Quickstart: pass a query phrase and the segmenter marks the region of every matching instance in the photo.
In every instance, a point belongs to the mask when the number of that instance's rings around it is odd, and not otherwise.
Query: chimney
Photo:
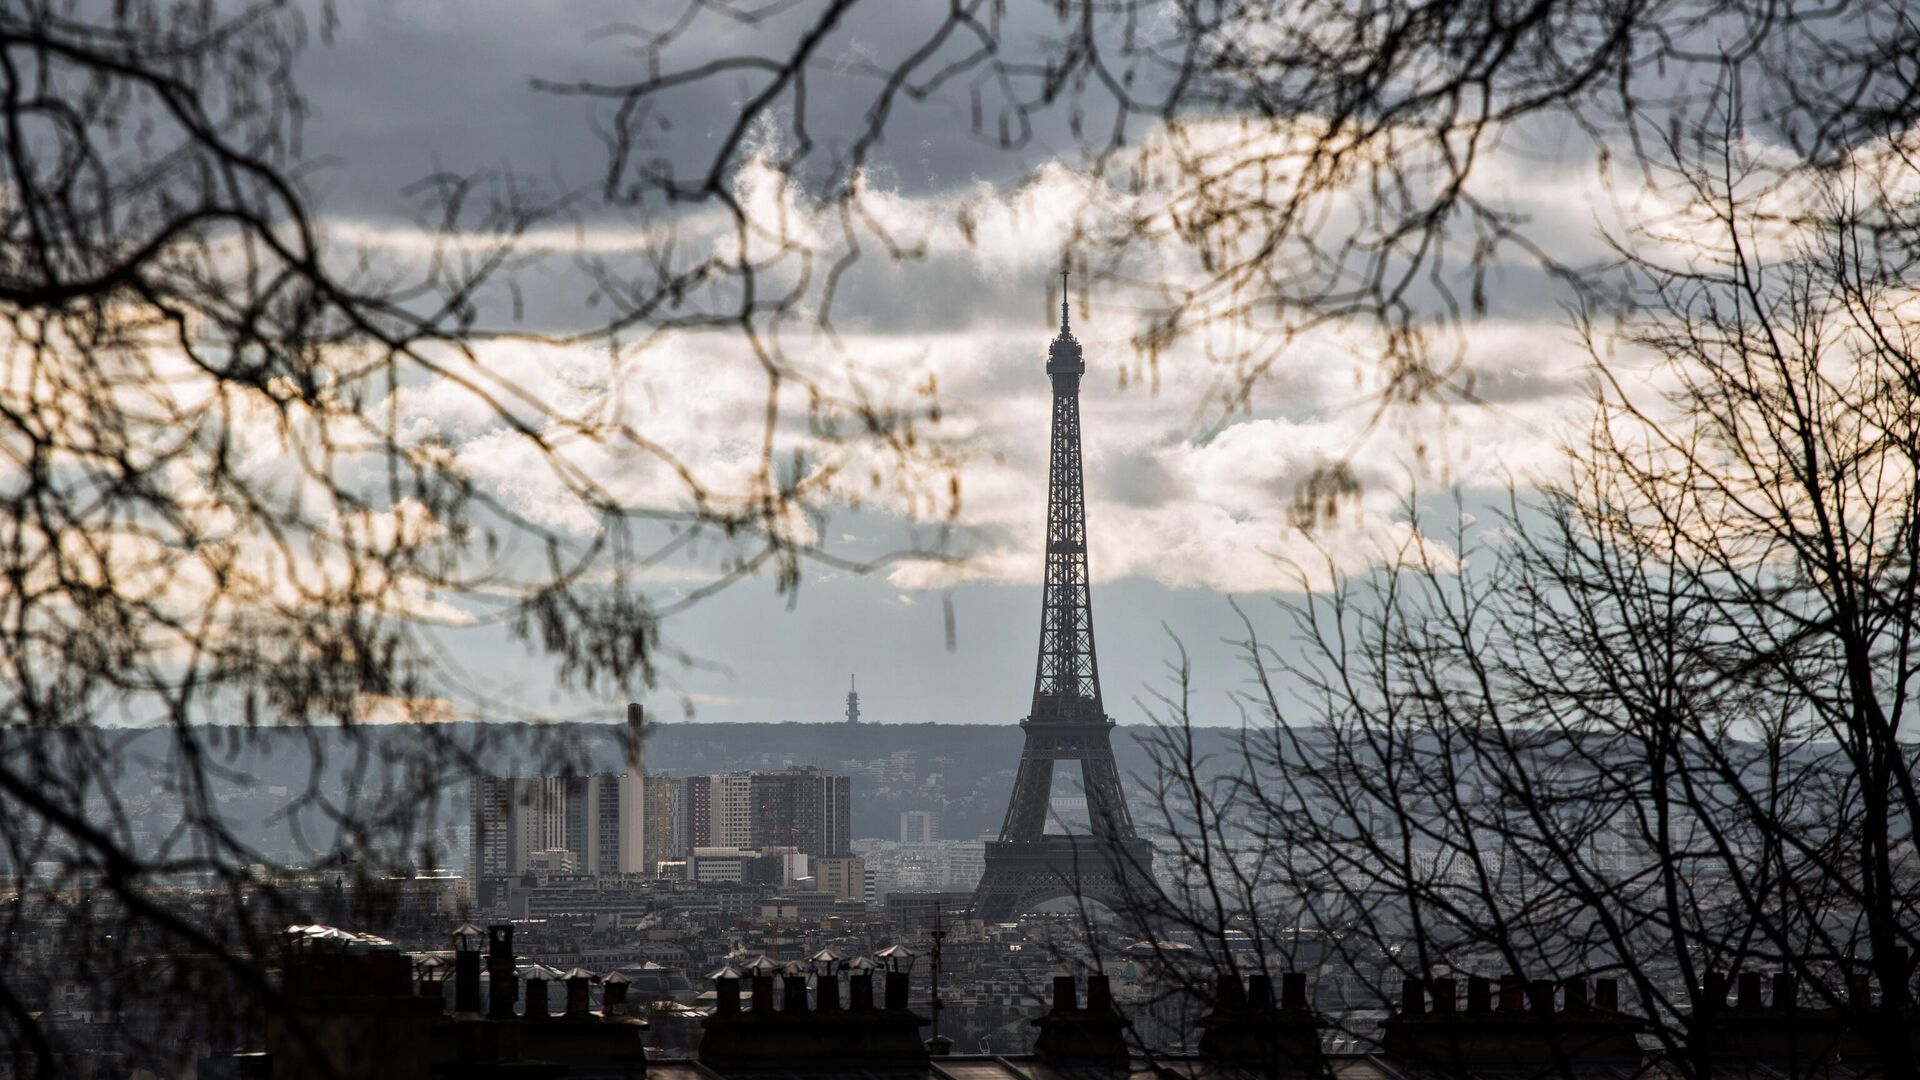
[[[1761,978],[1760,972],[1742,971],[1737,974],[1737,1007],[1743,1011],[1757,1011],[1763,1008]]]
[[[1483,1014],[1491,1011],[1492,1005],[1491,983],[1485,976],[1469,976],[1468,987],[1468,1012],[1474,1014]]]
[[[476,951],[464,951],[455,953],[455,984],[454,1007],[455,1012],[477,1013],[481,1010],[480,992],[481,955]]]
[[[628,990],[631,979],[616,970],[608,974],[603,981],[603,1013],[607,1016],[624,1015],[626,1011]],[[737,989],[735,1000],[737,1008]]]
[[[594,975],[582,968],[576,967],[565,973],[566,996],[565,1015],[576,1018],[584,1018],[590,1016],[590,988]]]
[[[1320,1050],[1319,1021],[1306,1007],[1304,978],[1295,972],[1282,976],[1282,999],[1290,1003],[1285,1010],[1275,1010],[1272,978],[1265,974],[1249,975],[1244,995],[1238,980],[1222,976],[1217,985],[1213,1010],[1200,1020],[1199,1056],[1206,1061],[1232,1067],[1231,1075],[1272,1075],[1277,1068],[1289,1074],[1325,1075]],[[1089,979],[1089,1015],[1108,1013],[1117,1018],[1104,976]]]
[[[1301,1012],[1307,1009],[1306,981],[1304,973],[1296,972],[1283,973],[1282,986],[1282,1009],[1288,1012]]]
[[[1710,1009],[1717,1009],[1725,1005],[1729,986],[1729,981],[1726,973],[1718,971],[1708,971],[1702,993],[1703,999],[1703,1007]]]
[[[1569,1012],[1586,1012],[1589,1006],[1589,987],[1587,979],[1583,976],[1566,979],[1563,984],[1565,999],[1564,1009]]]
[[[1401,1015],[1406,1016],[1420,1016],[1426,1012],[1424,987],[1417,978],[1408,977],[1403,979],[1402,988]]]
[[[1093,974],[1088,977],[1087,1009],[1091,1012],[1100,1013],[1115,1013],[1109,979],[1105,974]]]
[[[1434,1012],[1444,1015],[1450,1015],[1455,1012],[1457,1003],[1457,981],[1449,976],[1432,979],[1431,984]]]
[[[1525,1011],[1525,996],[1526,984],[1523,976],[1515,972],[1500,976],[1500,987],[1499,1008],[1502,1013],[1517,1014]]]
[[[1611,1012],[1618,1012],[1619,1008],[1618,989],[1618,982],[1616,978],[1609,977],[1596,979],[1594,984],[1596,1005],[1599,1009]]]
[[[872,971],[859,971],[849,977],[849,985],[850,1009],[857,1011],[870,1011],[874,1009],[874,1001]]]
[[[716,1015],[731,1016],[738,1015],[741,1011],[740,987],[738,978],[720,977],[715,979],[716,1003]]]
[[[526,998],[524,1016],[528,1020],[546,1019],[550,1017],[549,1001],[549,982],[554,973],[536,964],[525,977]]]
[[[1852,1008],[1863,1011],[1870,1009],[1873,1003],[1871,976],[1865,972],[1856,972],[1848,974],[1849,1003]]]
[[[1913,969],[1909,951],[1903,946],[1892,946],[1890,953],[1893,963],[1894,977],[1883,981],[1884,1003],[1891,1007],[1900,1008],[1908,1005],[1910,994],[1909,981]]]
[[[1054,977],[1054,1007],[1032,1023],[1040,1030],[1034,1049],[1036,1056],[1050,1066],[1090,1063],[1124,1065],[1128,1057],[1124,1031],[1130,1024],[1113,1008],[1110,987],[1104,976],[1089,976],[1088,1009],[1076,1009],[1074,979],[1068,975]]]
[[[752,1007],[755,1015],[766,1015],[773,1011],[773,976],[769,974],[754,974],[751,983]]]
[[[1532,1013],[1537,1016],[1549,1016],[1554,1012],[1555,1000],[1555,983],[1550,979],[1535,979],[1529,984],[1528,995]]]
[[[787,974],[783,976],[782,999],[782,1012],[807,1012],[807,987],[806,976],[801,974]]]
[[[1272,980],[1270,975],[1262,973],[1251,975],[1248,980],[1248,990],[1249,1006],[1254,1012],[1263,1014],[1272,1011],[1275,1007]]]
[[[629,703],[627,710],[627,727],[624,744],[626,769],[630,773],[644,773],[643,743],[644,729],[644,709],[640,703]]]
[[[490,947],[488,961],[489,985],[489,1017],[495,1019],[511,1019],[514,1015],[514,1005],[518,996],[518,980],[514,971],[513,930],[511,924],[495,924],[488,927]]]
[[[884,988],[885,994],[885,1008],[892,1010],[906,1010],[909,1006],[910,977],[906,971],[890,971],[886,973]]]
[[[1776,1009],[1793,1009],[1797,1004],[1797,976],[1790,972],[1778,972],[1772,978],[1772,1007]]]

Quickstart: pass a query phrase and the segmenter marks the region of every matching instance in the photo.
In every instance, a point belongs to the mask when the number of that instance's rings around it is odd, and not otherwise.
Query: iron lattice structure
[[[1118,910],[1149,869],[1150,845],[1137,837],[1124,797],[1111,745],[1112,722],[1103,709],[1092,622],[1078,391],[1086,363],[1069,326],[1067,300],[1063,294],[1060,332],[1051,344],[1046,368],[1053,390],[1048,496],[1046,565],[1035,681],[1030,715],[1021,722],[1026,741],[1000,838],[987,844],[985,873],[972,900],[976,916],[1002,922],[1035,903],[1067,895],[1096,900]],[[1092,835],[1047,834],[1054,768],[1061,761],[1079,761]]]

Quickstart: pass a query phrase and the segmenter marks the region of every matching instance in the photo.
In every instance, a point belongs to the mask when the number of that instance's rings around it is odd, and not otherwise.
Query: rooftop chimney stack
[[[603,1013],[608,1016],[617,1016],[626,1014],[627,998],[630,980],[626,975],[616,971],[607,975],[603,981]]]
[[[565,1013],[568,1017],[585,1018],[590,1015],[590,998],[593,975],[582,968],[577,967],[565,973],[566,996]]]
[[[537,965],[525,976],[526,1001],[523,1015],[525,1019],[530,1021],[550,1019],[549,986],[552,973]]]
[[[496,1019],[511,1019],[514,1015],[514,1005],[518,997],[518,981],[515,971],[513,943],[513,927],[509,924],[494,924],[488,927],[489,945],[488,969],[489,977],[489,1017]]]
[[[1500,989],[1499,1008],[1502,1013],[1518,1014],[1525,1012],[1525,994],[1526,984],[1523,976],[1515,972],[1500,976]]]
[[[1304,972],[1288,972],[1283,975],[1282,988],[1282,1010],[1289,1012],[1304,1012],[1307,1008],[1306,979]]]
[[[1276,1007],[1271,976],[1264,973],[1251,975],[1248,980],[1248,1002],[1251,1009],[1257,1012],[1270,1012]],[[1235,980],[1236,989],[1239,983]]]

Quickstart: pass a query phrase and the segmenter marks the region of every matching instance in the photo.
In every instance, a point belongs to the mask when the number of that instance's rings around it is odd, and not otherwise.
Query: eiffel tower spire
[[[1152,850],[1134,831],[1111,747],[1112,722],[1103,711],[1092,620],[1078,388],[1086,367],[1081,346],[1070,330],[1066,272],[1062,273],[1061,329],[1049,346],[1046,368],[1053,392],[1041,625],[1031,711],[1021,725],[1027,737],[1001,836],[986,846],[986,871],[974,895],[974,909],[983,919],[1002,920],[1018,914],[1026,905],[1067,894],[1095,899],[1117,908],[1147,872]],[[1079,761],[1092,837],[1046,833],[1054,769],[1061,761]]]
[[[1047,519],[1047,540],[1040,640],[1031,715],[1034,719],[1071,719],[1104,722],[1092,625],[1078,391],[1085,364],[1080,346],[1070,331],[1066,271],[1062,272],[1061,330],[1050,346],[1047,368],[1053,388]]]

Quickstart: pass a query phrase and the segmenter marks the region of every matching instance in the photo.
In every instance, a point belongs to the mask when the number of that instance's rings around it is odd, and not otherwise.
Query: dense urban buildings
[[[531,871],[550,872],[562,865],[555,852],[568,852],[565,873],[658,875],[667,863],[692,861],[680,869],[693,879],[742,879],[745,864],[765,852],[785,852],[816,860],[850,854],[851,780],[813,767],[791,767],[772,771],[722,773],[692,777],[648,776],[635,772],[563,778],[477,777],[471,784],[469,876],[477,896],[490,902],[504,882]]]

